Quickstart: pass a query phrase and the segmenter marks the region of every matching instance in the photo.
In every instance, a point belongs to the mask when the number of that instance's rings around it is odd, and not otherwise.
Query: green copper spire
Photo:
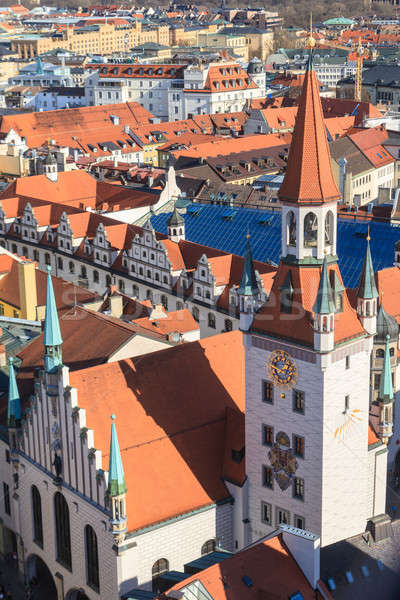
[[[114,421],[115,419],[115,415],[110,416],[112,420],[110,448],[109,465],[109,470],[108,491],[111,497],[118,496],[126,493],[127,489],[126,487],[123,468],[120,451],[116,429]]]
[[[363,266],[362,273],[360,279],[357,295],[358,298],[367,299],[373,299],[378,297],[378,292],[376,286],[372,261],[370,247],[370,238],[369,231],[368,229],[367,242],[367,246]]]
[[[326,314],[330,314],[335,312],[335,305],[333,297],[332,289],[330,284],[328,276],[327,258],[325,255],[324,259],[318,288],[317,295],[313,308],[314,313],[322,315]]]
[[[51,275],[51,266],[46,267],[48,271],[46,301],[46,306],[44,330],[44,337],[43,341],[45,348],[45,369],[49,372],[53,371],[57,366],[62,364],[62,355],[61,350],[62,340],[56,305]]]
[[[9,379],[8,402],[8,406],[7,421],[8,427],[19,427],[21,420],[21,404],[18,390],[14,368],[13,363],[13,358],[10,357],[9,362]]]
[[[240,285],[238,289],[238,294],[248,296],[258,294],[259,289],[258,288],[257,280],[253,263],[252,252],[250,242],[250,237],[251,236],[247,235],[247,247],[244,256],[244,264],[241,279]]]
[[[381,376],[379,390],[378,399],[385,403],[389,403],[393,401],[394,394],[393,393],[392,375],[391,371],[389,341],[391,336],[387,335],[385,345],[385,351],[383,364],[383,368]]]

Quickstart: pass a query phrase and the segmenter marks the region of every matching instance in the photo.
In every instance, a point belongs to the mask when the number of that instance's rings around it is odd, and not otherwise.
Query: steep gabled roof
[[[291,145],[285,177],[279,192],[280,201],[311,204],[318,204],[338,200],[340,195],[333,176],[329,149],[316,76],[312,66],[312,57],[311,55],[305,77]]]

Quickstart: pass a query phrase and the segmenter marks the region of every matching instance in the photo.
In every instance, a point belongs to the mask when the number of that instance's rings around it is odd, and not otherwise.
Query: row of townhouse
[[[241,111],[250,100],[265,96],[265,73],[261,61],[255,58],[250,62],[246,72],[239,64],[222,62],[196,65],[130,64],[116,64],[86,65],[90,73],[85,82],[86,105],[99,105],[112,103],[136,101],[160,119],[172,121],[189,118],[195,115]]]
[[[36,207],[26,200],[23,208],[16,208],[17,198],[2,199],[0,213],[0,244],[11,252],[36,260],[42,269],[51,264],[54,274],[86,286],[92,291],[102,293],[111,285],[115,285],[123,293],[141,300],[149,299],[155,304],[160,303],[169,310],[189,309],[200,326],[202,337],[239,328],[239,298],[238,289],[246,261],[241,257],[199,245],[185,240],[185,227],[183,217],[175,210],[170,219],[168,236],[155,232],[149,221],[143,228],[118,222],[105,216],[89,212],[82,213],[70,208],[58,206],[49,224],[49,214],[54,207]],[[266,264],[254,261],[258,284],[257,302],[264,303],[271,285],[274,268]]]

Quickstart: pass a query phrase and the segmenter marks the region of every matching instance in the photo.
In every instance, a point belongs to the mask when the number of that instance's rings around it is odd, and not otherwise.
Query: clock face
[[[276,350],[270,354],[267,366],[271,379],[278,385],[282,387],[291,387],[296,384],[297,374],[297,368],[295,363],[288,353],[282,350]]]

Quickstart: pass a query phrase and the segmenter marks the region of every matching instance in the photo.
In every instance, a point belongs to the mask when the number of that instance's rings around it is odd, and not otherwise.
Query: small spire
[[[44,334],[43,343],[45,347],[45,369],[48,373],[54,371],[58,366],[62,364],[62,353],[61,348],[62,344],[62,340],[58,316],[52,281],[51,272],[51,268],[49,265],[47,268],[48,273],[47,282],[45,321],[44,326]]]
[[[259,290],[256,276],[253,262],[249,230],[247,234],[246,233],[247,245],[246,250],[244,256],[244,262],[241,280],[238,290],[238,294],[246,296],[250,296],[258,294]]]
[[[386,334],[385,350],[382,373],[381,376],[379,390],[378,399],[385,403],[389,403],[393,401],[394,394],[393,393],[392,375],[391,371],[390,356],[389,342],[390,338],[389,334]]]
[[[331,285],[329,281],[328,275],[327,256],[325,255],[323,262],[322,268],[317,295],[313,308],[315,314],[323,315],[330,314],[335,312],[335,305]]]
[[[313,31],[312,16],[312,12],[310,12],[310,25],[309,36],[306,41],[306,44],[309,49],[310,47],[311,52],[310,53],[310,57],[312,54],[312,50],[315,46],[316,45],[316,41],[314,37],[313,36]]]
[[[11,356],[9,359],[9,379],[8,402],[8,406],[7,423],[9,427],[19,427],[21,420],[21,405],[16,379],[15,372],[13,364],[13,359]]]
[[[185,222],[184,219],[177,209],[176,204],[175,202],[174,205],[174,209],[171,215],[167,221],[167,225],[170,226],[179,226],[184,225]]]
[[[373,299],[378,297],[378,292],[376,286],[373,266],[370,248],[370,237],[369,226],[368,228],[368,233],[366,238],[367,244],[362,271],[358,288],[357,297],[364,299]]]
[[[126,487],[124,474],[118,439],[115,424],[115,415],[111,415],[112,422],[111,429],[110,451],[109,460],[109,470],[108,491],[111,497],[118,496],[126,493],[127,489]]]

